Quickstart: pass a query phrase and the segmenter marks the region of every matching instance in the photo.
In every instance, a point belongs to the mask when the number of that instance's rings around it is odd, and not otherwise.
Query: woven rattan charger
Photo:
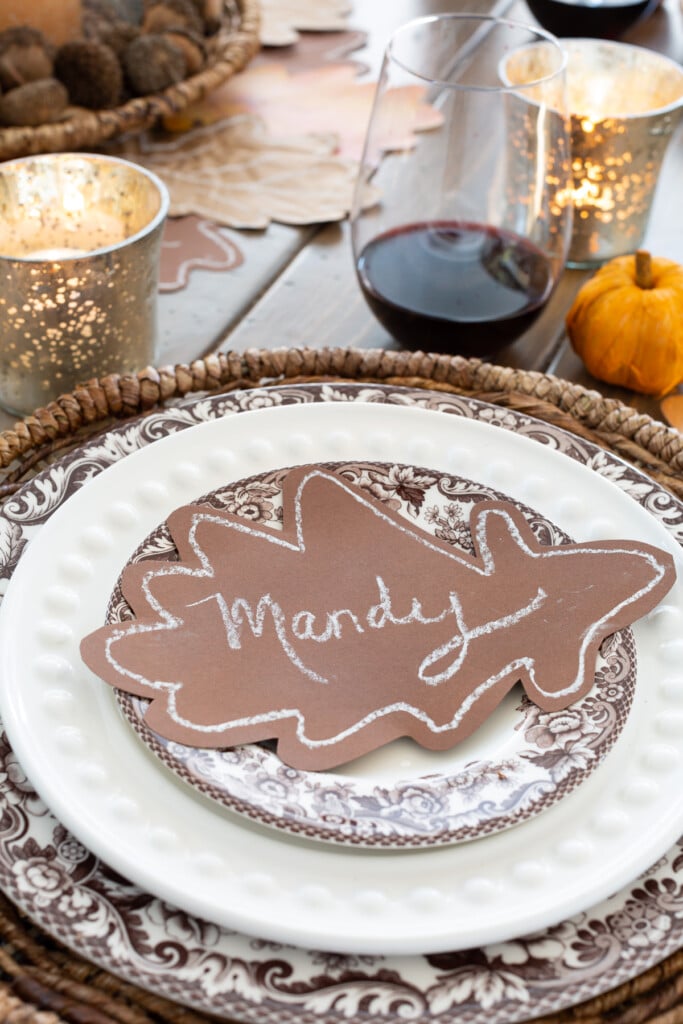
[[[466,395],[532,415],[600,445],[631,462],[683,499],[683,436],[622,403],[553,376],[517,370],[452,356],[377,350],[337,349],[285,349],[222,353],[176,367],[149,368],[135,375],[105,377],[87,384],[28,417],[0,435],[0,466],[6,471],[0,496],[11,494],[36,471],[114,421],[139,416],[194,393],[226,391],[277,384],[327,381],[395,384]],[[0,1023],[11,1024],[199,1024],[210,1019],[143,991],[82,960],[33,926],[5,899],[0,896]],[[657,966],[598,998],[539,1020],[540,1024],[599,1024],[683,1024],[683,950]]]
[[[157,93],[134,98],[114,108],[96,111],[72,107],[64,120],[32,127],[0,127],[0,160],[45,153],[89,149],[123,134],[141,131],[152,126],[163,117],[177,113],[198,100],[243,69],[259,48],[260,9],[258,0],[225,0],[223,24],[215,35],[207,39],[207,64],[200,72]]]

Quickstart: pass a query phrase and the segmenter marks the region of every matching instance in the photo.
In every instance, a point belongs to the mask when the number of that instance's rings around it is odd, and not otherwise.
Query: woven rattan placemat
[[[639,467],[683,499],[683,435],[620,402],[552,376],[443,355],[351,349],[282,349],[219,353],[187,365],[145,370],[136,375],[109,377],[90,382],[0,434],[0,467],[5,471],[0,497],[11,493],[41,467],[76,446],[87,436],[105,429],[113,421],[139,416],[195,392],[214,392],[289,382],[340,381],[396,384],[462,394],[532,415],[600,445]],[[6,899],[0,896],[0,1023],[5,1024],[194,1024],[211,1019],[151,995],[82,960],[28,922]],[[598,998],[539,1020],[544,1024],[598,1024],[683,1024],[683,950],[657,966]]]

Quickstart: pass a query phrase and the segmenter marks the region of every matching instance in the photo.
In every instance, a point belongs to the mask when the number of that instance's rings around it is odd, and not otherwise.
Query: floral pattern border
[[[409,1021],[456,1024],[511,1024],[571,1006],[627,981],[664,959],[683,945],[683,840],[635,882],[596,907],[539,934],[480,949],[426,957],[339,956],[283,946],[231,932],[192,917],[142,891],[111,871],[71,836],[39,800],[4,737],[0,741],[0,883],[11,899],[45,930],[88,959],[156,993],[208,1013],[256,1024],[298,1024],[313,1019],[324,1024]],[[33,534],[71,492],[107,465],[168,432],[243,409],[306,401],[374,401],[410,404],[483,420],[554,447],[611,480],[657,517],[679,543],[683,543],[683,503],[617,457],[532,418],[468,399],[395,388],[349,385],[258,389],[235,396],[199,399],[115,429],[44,471],[6,503],[0,521],[0,592]]]

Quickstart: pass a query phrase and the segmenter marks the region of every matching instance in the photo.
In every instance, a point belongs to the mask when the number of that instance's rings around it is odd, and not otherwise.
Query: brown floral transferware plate
[[[245,1022],[295,1024],[313,1016],[323,1024],[358,1024],[369,1019],[389,1024],[398,1019],[455,1024],[512,1024],[571,1006],[633,978],[674,952],[683,942],[683,843],[679,843],[641,878],[601,904],[547,931],[485,948],[433,956],[339,956],[278,945],[231,932],[184,914],[132,885],[108,869],[65,830],[41,803],[3,736],[0,746],[0,789],[4,807],[0,822],[0,884],[12,899],[43,928],[78,953],[140,986],[201,1011]],[[393,388],[351,386],[346,388],[292,387],[198,400],[116,429],[42,473],[6,504],[0,519],[0,576],[5,586],[31,537],[71,493],[107,466],[165,434],[217,416],[264,404],[316,401],[386,401],[418,404],[458,415],[482,415],[501,428],[518,431],[561,450],[611,480],[645,508],[683,545],[683,505],[644,475],[612,455],[531,418],[466,399]],[[683,697],[683,675],[677,674],[668,683]]]
[[[636,674],[635,649],[631,632],[626,629],[603,644],[591,693],[565,710],[544,714],[520,692],[512,692],[493,717],[468,740],[448,752],[429,753],[405,738],[333,772],[302,771],[286,766],[269,745],[255,744],[222,750],[187,746],[164,739],[144,723],[148,702],[117,690],[123,713],[149,748],[182,779],[229,808],[265,825],[310,838],[357,846],[406,847],[445,845],[488,835],[526,821],[564,797],[597,768],[621,731],[632,703]],[[459,477],[405,465],[362,463],[329,464],[329,468],[399,512],[415,525],[471,554],[474,549],[468,524],[471,509],[482,500],[512,500],[497,490]],[[199,499],[197,503],[244,517],[250,523],[278,523],[282,516],[282,485],[287,468],[232,483]],[[177,552],[165,522],[149,535],[133,555],[131,561],[177,559]],[[520,505],[538,541],[546,545],[570,542],[569,537],[528,506]],[[117,586],[108,611],[108,623],[132,618],[132,611]]]

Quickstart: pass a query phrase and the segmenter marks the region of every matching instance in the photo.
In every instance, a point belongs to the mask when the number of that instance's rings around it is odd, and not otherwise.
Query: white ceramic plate
[[[683,940],[683,843],[676,843],[655,867],[606,901],[544,932],[493,946],[432,956],[339,955],[281,945],[222,929],[169,906],[114,873],[85,848],[45,808],[24,775],[4,735],[0,740],[0,797],[6,810],[0,831],[0,885],[18,907],[69,948],[154,993],[216,1016],[258,1024],[315,1019],[320,1024],[395,1024],[398,1017],[437,1024],[509,1024],[566,1008],[633,978],[681,947]],[[659,521],[677,543],[683,544],[683,505],[668,492],[617,457],[546,423],[465,397],[378,385],[289,385],[196,399],[118,426],[59,460],[7,499],[0,514],[0,594],[4,591],[27,546],[54,512],[91,477],[138,448],[192,424],[269,404],[345,401],[410,404],[460,416],[478,418],[562,451],[611,480]],[[661,683],[683,698],[683,664],[678,664]]]
[[[362,757],[334,772],[313,772],[288,768],[269,745],[250,744],[225,750],[186,746],[165,739],[146,726],[144,715],[150,702],[117,691],[121,709],[148,747],[183,780],[232,809],[260,823],[309,838],[357,846],[392,848],[444,845],[478,838],[515,826],[553,805],[592,774],[611,748],[628,718],[636,681],[636,654],[630,629],[613,637],[597,659],[594,687],[569,710],[544,714],[515,687],[483,728],[447,752],[428,752],[407,739]],[[328,467],[399,511],[409,522],[465,551],[473,552],[469,521],[473,508],[482,500],[509,500],[509,495],[450,474],[442,475],[422,468],[351,462]],[[282,508],[282,481],[288,470],[281,469],[229,484],[201,498],[201,504],[247,517],[250,523],[275,523]],[[177,551],[165,522],[149,535],[130,561],[177,557]],[[519,506],[540,544],[565,543],[569,538],[527,506]],[[134,614],[117,586],[106,618],[118,623]]]
[[[680,660],[683,617],[680,581],[661,609],[635,628],[640,665],[633,710],[622,734],[601,768],[574,793],[524,826],[459,847],[397,853],[324,847],[257,828],[203,800],[159,766],[115,713],[113,692],[88,674],[77,655],[79,638],[100,624],[120,567],[136,545],[170,510],[228,480],[282,465],[353,458],[405,462],[471,476],[532,505],[578,540],[610,536],[637,538],[680,553],[658,522],[607,481],[562,455],[486,425],[412,408],[320,405],[268,409],[191,428],[132,455],[86,485],[48,521],[22,558],[4,601],[0,618],[2,713],[12,746],[37,789],[59,818],[95,853],[148,890],[199,916],[261,936],[334,950],[408,953],[460,948],[501,940],[548,925],[588,906],[623,885],[668,849],[683,829],[683,771],[675,741],[683,732],[683,717],[669,688],[659,684]]]

